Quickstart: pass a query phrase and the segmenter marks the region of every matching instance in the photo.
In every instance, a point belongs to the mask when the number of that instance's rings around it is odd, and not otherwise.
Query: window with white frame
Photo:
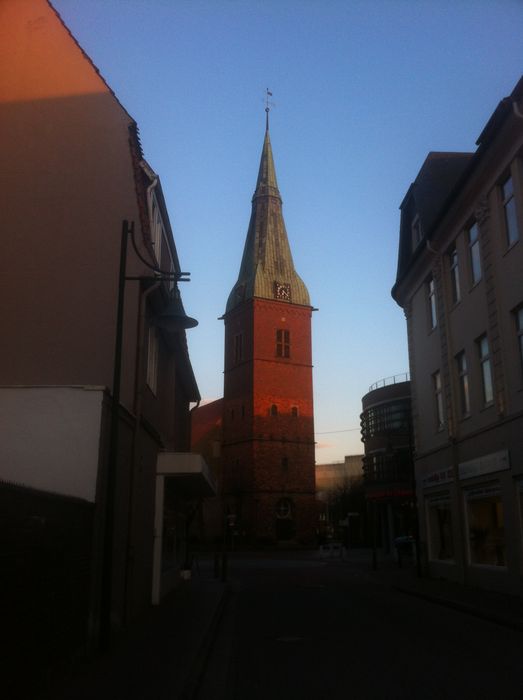
[[[452,302],[456,305],[460,300],[461,296],[460,291],[459,268],[458,261],[458,255],[456,247],[454,246],[449,253],[450,278],[451,282],[451,288]]]
[[[467,416],[470,412],[470,405],[469,384],[467,362],[465,352],[463,351],[456,356],[456,363],[458,378],[459,389],[460,411],[462,416]]]
[[[514,244],[519,238],[519,233],[517,220],[516,203],[514,196],[513,180],[510,175],[501,185],[502,204],[503,206],[505,230],[507,245],[510,246]]]
[[[433,329],[437,326],[437,308],[436,293],[435,282],[432,276],[427,282],[428,305],[429,309],[429,316],[430,328]]]
[[[159,347],[159,339],[157,327],[151,326],[148,333],[148,342],[147,365],[146,382],[153,393],[156,394],[157,388],[158,363]]]
[[[427,499],[427,507],[429,556],[431,560],[435,560],[450,561],[454,560],[454,550],[451,503],[449,494],[444,494]]]
[[[470,272],[472,285],[474,285],[480,281],[482,274],[479,241],[479,229],[476,221],[468,230],[467,233],[469,252]]]
[[[476,340],[477,344],[481,372],[483,404],[487,405],[493,403],[493,390],[492,373],[488,340],[486,334]]]
[[[443,428],[445,420],[444,417],[444,408],[442,387],[441,374],[439,370],[432,375],[433,383],[433,388],[435,401],[436,415],[436,422],[437,430],[441,430]]]
[[[504,509],[499,489],[490,487],[483,488],[479,487],[466,494],[466,513],[469,549],[469,559],[471,564],[494,566],[506,566],[504,519]]]

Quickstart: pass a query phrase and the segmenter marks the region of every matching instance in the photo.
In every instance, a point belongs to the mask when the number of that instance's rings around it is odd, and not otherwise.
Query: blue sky
[[[272,90],[271,137],[286,224],[297,271],[307,284],[314,307],[313,346],[317,463],[340,460],[363,449],[358,437],[361,397],[376,380],[408,370],[405,320],[389,293],[395,279],[400,202],[430,150],[469,151],[500,99],[509,94],[523,71],[523,2],[516,0],[352,0],[54,0],[53,4],[139,126],[145,156],[162,181],[182,268],[191,272],[191,282],[181,288],[186,311],[201,324],[187,333],[193,365],[203,399],[219,398],[223,391],[223,322],[218,321],[238,274],[264,133],[264,90]]]

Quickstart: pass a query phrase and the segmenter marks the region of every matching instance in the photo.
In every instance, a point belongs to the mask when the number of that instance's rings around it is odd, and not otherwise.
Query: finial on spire
[[[269,101],[269,97],[272,97],[272,91],[271,93],[267,87],[266,90],[265,105],[266,119],[266,131],[270,130],[269,129],[269,116],[270,108],[274,106],[275,106],[273,102]]]

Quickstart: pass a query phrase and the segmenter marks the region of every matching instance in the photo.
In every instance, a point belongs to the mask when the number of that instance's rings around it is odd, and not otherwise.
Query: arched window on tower
[[[291,416],[294,417],[298,417],[298,407],[296,406],[292,406],[291,409]]]
[[[278,414],[278,409],[277,405],[273,404],[270,409],[270,415],[273,416],[277,416]]]

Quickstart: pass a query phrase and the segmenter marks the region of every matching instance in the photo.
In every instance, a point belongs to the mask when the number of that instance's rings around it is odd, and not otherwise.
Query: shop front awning
[[[178,497],[185,500],[216,496],[216,486],[215,481],[207,464],[200,454],[192,453],[170,452],[166,451],[158,453],[157,464],[157,477],[165,477],[169,488],[171,487]]]

